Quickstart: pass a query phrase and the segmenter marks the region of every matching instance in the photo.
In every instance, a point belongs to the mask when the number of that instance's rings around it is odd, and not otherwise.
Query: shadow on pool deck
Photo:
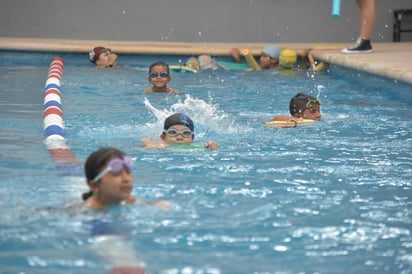
[[[229,50],[233,47],[248,48],[252,54],[259,55],[262,48],[271,43],[218,43],[198,42],[194,43],[184,42],[167,42],[133,41],[79,40],[50,39],[0,37],[0,50],[48,51],[51,52],[88,52],[95,46],[101,46],[110,47],[112,50],[121,54],[144,54],[189,55],[209,54],[216,56],[223,56],[229,54]],[[351,44],[321,43],[273,43],[282,48],[288,48],[296,50],[298,53],[307,48],[315,48],[314,56],[318,59],[334,64],[377,75],[412,84],[412,42],[402,42],[398,43],[373,43],[374,52],[366,54],[345,54],[341,52],[341,49]]]

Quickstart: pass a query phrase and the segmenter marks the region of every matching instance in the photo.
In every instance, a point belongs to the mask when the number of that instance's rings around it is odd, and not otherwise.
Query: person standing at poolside
[[[108,207],[126,204],[132,204],[151,205],[166,209],[170,207],[170,202],[161,200],[157,201],[145,201],[139,200],[132,196],[132,192],[134,183],[131,171],[133,164],[133,160],[125,155],[125,153],[115,148],[108,147],[104,147],[92,153],[87,159],[85,165],[85,173],[90,191],[81,195],[84,201],[83,206],[90,209],[101,210]]]
[[[89,61],[95,64],[97,68],[110,68],[116,66],[116,64],[118,56],[116,53],[112,52],[110,48],[100,47],[95,47],[94,49],[89,52]]]
[[[144,94],[155,93],[161,93],[180,94],[180,92],[174,89],[167,86],[167,84],[171,81],[169,65],[161,60],[150,65],[149,70],[149,75],[148,80],[152,85],[153,86],[149,88],[145,90],[144,89]]]
[[[369,53],[373,51],[372,46],[370,41],[372,36],[375,24],[376,19],[376,15],[375,0],[356,0],[358,6],[360,11],[360,33],[358,38],[356,42],[353,46],[343,49],[342,52],[347,53]]]

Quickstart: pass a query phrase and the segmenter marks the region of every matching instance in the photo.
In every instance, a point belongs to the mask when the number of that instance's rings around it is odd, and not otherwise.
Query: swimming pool
[[[81,162],[99,146],[116,146],[136,158],[134,196],[143,199],[167,199],[174,203],[173,209],[167,212],[135,206],[121,208],[96,216],[113,231],[120,231],[151,273],[410,273],[412,269],[411,202],[412,161],[411,122],[412,86],[333,66],[328,73],[312,75],[303,72],[291,75],[272,72],[232,72],[216,71],[194,74],[173,72],[170,86],[182,91],[183,95],[143,95],[142,91],[148,87],[147,70],[149,64],[160,59],[174,64],[186,58],[173,56],[120,56],[118,69],[97,70],[87,63],[87,56],[79,54],[62,54],[65,64],[61,90],[66,142]],[[1,226],[0,263],[3,273],[107,273],[109,264],[90,247],[96,234],[93,216],[64,211],[66,205],[79,203],[87,185],[82,177],[64,176],[58,171],[44,144],[43,115],[44,86],[50,63],[56,53],[0,52],[0,79],[1,95],[0,122],[1,170],[3,177],[0,182]],[[174,151],[143,150],[138,144],[142,138],[160,134],[164,116],[175,111],[186,112],[195,122],[196,144],[211,139],[220,142],[221,150],[188,152]],[[288,114],[288,100],[299,91],[321,97],[323,117],[319,123],[291,129],[266,128],[264,122],[279,114]],[[119,255],[128,258],[127,249],[112,247]]]

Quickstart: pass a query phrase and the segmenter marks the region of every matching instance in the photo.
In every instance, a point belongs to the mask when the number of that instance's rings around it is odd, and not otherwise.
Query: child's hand
[[[141,141],[141,145],[146,148],[153,148],[164,149],[168,147],[168,145],[166,143],[157,141],[154,141],[146,139]]]
[[[207,148],[213,150],[218,150],[220,148],[219,144],[214,141],[208,141],[204,144],[205,148]]]

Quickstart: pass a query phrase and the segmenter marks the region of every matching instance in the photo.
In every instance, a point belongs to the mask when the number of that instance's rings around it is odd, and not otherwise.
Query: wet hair
[[[163,61],[158,61],[156,62],[151,64],[149,68],[149,75],[151,72],[153,67],[158,66],[162,66],[166,68],[167,69],[167,73],[170,74],[170,72],[169,65]]]
[[[302,114],[307,108],[306,106],[308,102],[312,100],[317,101],[318,101],[318,99],[312,96],[301,93],[297,93],[290,101],[289,110],[290,110],[290,114],[293,116],[296,114]]]
[[[85,163],[84,169],[87,181],[88,182],[97,176],[103,168],[112,158],[117,157],[121,158],[125,157],[125,153],[118,149],[111,147],[103,147],[89,155]],[[83,200],[87,200],[93,193],[90,191],[82,194]]]

